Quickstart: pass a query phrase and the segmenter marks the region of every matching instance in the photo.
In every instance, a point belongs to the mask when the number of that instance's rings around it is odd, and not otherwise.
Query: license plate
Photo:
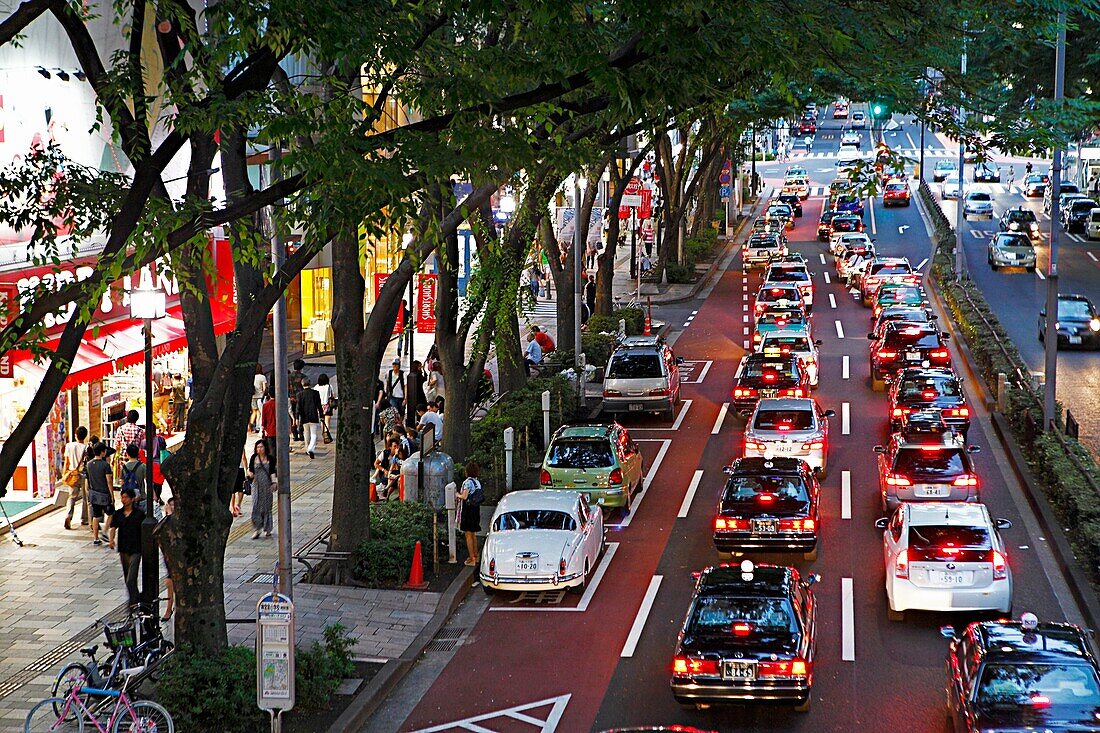
[[[517,572],[536,572],[538,569],[538,559],[537,558],[517,559],[516,562],[516,568]]]
[[[1069,336],[1069,344],[1082,344],[1082,337],[1078,336]]]
[[[756,663],[740,661],[725,661],[723,664],[723,676],[725,679],[742,680],[755,680],[756,676]]]
[[[1009,252],[1004,254],[1007,261],[1016,261],[1018,256],[1016,253]]]
[[[921,361],[921,354],[918,352],[906,352],[906,360],[908,361],[917,362]]]
[[[934,487],[919,487],[915,488],[914,493],[916,497],[931,498],[946,497],[950,495],[950,487]]]
[[[629,411],[642,411],[644,406],[641,404],[630,404],[628,408]]]
[[[774,444],[773,447],[776,453],[783,454],[789,454],[794,453],[800,449],[794,445],[784,444]]]
[[[966,584],[965,574],[961,572],[939,572],[934,574],[938,583],[944,585],[962,585]]]
[[[777,531],[777,524],[775,520],[751,520],[751,530],[753,533],[764,534],[775,534]]]
[[[774,397],[778,395],[778,389],[760,389],[759,393],[761,397]]]

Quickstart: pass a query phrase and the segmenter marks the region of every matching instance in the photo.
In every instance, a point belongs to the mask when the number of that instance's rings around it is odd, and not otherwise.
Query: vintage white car
[[[602,511],[598,506],[590,506],[585,496],[579,493],[554,490],[525,490],[511,492],[501,499],[492,517],[487,538],[481,554],[480,578],[484,591],[490,594],[498,590],[513,591],[548,590],[566,588],[579,592],[583,591],[596,565],[604,544],[604,529]]]

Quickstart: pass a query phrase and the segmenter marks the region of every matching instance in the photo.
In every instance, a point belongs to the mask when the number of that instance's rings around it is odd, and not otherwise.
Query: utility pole
[[[1053,151],[1051,174],[1050,248],[1046,282],[1047,288],[1046,297],[1044,333],[1045,361],[1044,371],[1045,375],[1043,413],[1045,430],[1056,429],[1056,383],[1058,338],[1056,325],[1058,300],[1058,278],[1057,259],[1060,240],[1059,213],[1059,203],[1063,161],[1063,151],[1060,143]],[[1054,95],[1055,109],[1061,111],[1064,94],[1066,25],[1066,13],[1064,9],[1058,14],[1058,32],[1056,48],[1056,72]]]
[[[291,496],[289,476],[290,458],[290,430],[288,384],[288,328],[285,291],[275,303],[273,325],[274,347],[274,377],[276,408],[276,444],[278,528],[278,570],[279,592],[292,599],[291,544]],[[268,210],[272,232],[271,249],[276,272],[281,271],[286,260],[286,248],[274,212],[282,203],[281,198]],[[279,164],[281,156],[281,141],[276,141],[270,156],[272,185],[276,184],[282,179]]]
[[[956,243],[955,260],[956,282],[962,282],[965,278],[966,261],[963,249],[964,219],[964,191],[965,141],[962,129],[965,118],[965,112],[962,95],[960,95],[959,114],[959,131],[958,189],[956,227]],[[966,41],[967,24],[964,20],[963,27],[963,48],[961,58],[961,75],[965,77],[967,64]]]
[[[585,359],[582,349],[581,327],[582,323],[583,284],[581,280],[581,262],[585,252],[580,219],[582,210],[581,199],[582,195],[581,180],[581,172],[575,174],[574,207],[575,211],[574,222],[574,246],[573,263],[574,285],[574,322],[575,366],[578,390],[578,403],[583,405],[585,398],[584,373],[584,365]],[[617,216],[617,212],[612,212],[612,216]]]

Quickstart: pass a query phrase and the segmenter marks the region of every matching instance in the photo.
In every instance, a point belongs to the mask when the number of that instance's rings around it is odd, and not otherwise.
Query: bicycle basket
[[[136,626],[132,618],[125,621],[105,624],[104,631],[107,645],[112,651],[116,650],[120,647],[132,647],[136,645]]]

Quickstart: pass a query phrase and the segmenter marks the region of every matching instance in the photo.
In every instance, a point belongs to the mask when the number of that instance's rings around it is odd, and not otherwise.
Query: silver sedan
[[[993,209],[992,198],[989,193],[982,191],[971,191],[965,195],[963,206],[963,211],[964,217],[970,217],[993,218]]]

